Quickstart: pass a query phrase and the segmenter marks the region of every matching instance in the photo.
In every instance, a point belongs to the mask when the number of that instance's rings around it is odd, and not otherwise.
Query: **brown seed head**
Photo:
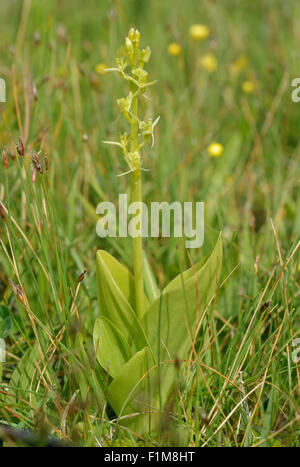
[[[24,302],[24,295],[22,290],[20,286],[15,284],[11,279],[9,281],[11,285],[13,292],[16,296],[18,300],[22,303]]]
[[[32,86],[32,90],[34,101],[37,101],[38,100],[38,96],[37,89],[35,83],[33,83]]]
[[[4,169],[8,168],[7,167],[7,151],[5,146],[3,149],[2,156],[2,158]]]
[[[40,162],[38,155],[40,153],[34,153],[32,157],[32,161],[36,170],[42,175],[43,175],[43,169]]]
[[[22,140],[20,136],[19,135],[18,142],[16,144],[16,148],[19,155],[23,157],[25,152],[24,145]]]
[[[77,280],[78,283],[82,282],[84,279],[87,271],[85,269],[79,276]]]
[[[0,203],[0,216],[4,221],[5,223],[6,221],[6,214],[3,206],[1,202]]]
[[[44,154],[45,168],[46,172],[48,172],[48,157],[46,153]]]

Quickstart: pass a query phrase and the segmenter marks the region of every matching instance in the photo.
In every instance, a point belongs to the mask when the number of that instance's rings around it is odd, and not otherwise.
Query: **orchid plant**
[[[94,345],[98,361],[107,375],[108,385],[106,393],[107,399],[121,423],[137,433],[143,434],[157,428],[162,414],[168,400],[175,388],[178,370],[178,362],[184,362],[192,358],[196,337],[201,326],[201,319],[215,294],[222,261],[222,241],[220,236],[211,255],[175,278],[159,293],[156,285],[148,288],[146,294],[144,284],[149,275],[143,259],[142,240],[142,213],[140,209],[138,216],[139,234],[133,238],[133,274],[112,256],[103,250],[98,251],[96,257],[99,316],[94,325]],[[138,115],[139,101],[143,98],[148,87],[156,83],[148,80],[148,73],[144,68],[151,55],[150,47],[140,49],[140,33],[135,29],[131,29],[126,38],[122,55],[116,58],[116,66],[107,70],[117,72],[129,85],[129,94],[117,101],[121,112],[129,126],[129,132],[122,133],[118,142],[106,141],[105,143],[116,145],[122,150],[131,178],[131,192],[132,202],[142,202],[142,149],[149,141],[152,146],[154,142],[154,129],[158,122],[159,118],[142,121]]]

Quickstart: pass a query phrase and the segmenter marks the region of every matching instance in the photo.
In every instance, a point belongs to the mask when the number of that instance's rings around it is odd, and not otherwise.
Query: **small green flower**
[[[129,95],[125,98],[121,98],[117,100],[117,103],[121,111],[128,122],[130,122],[130,114],[133,97],[133,93],[129,91]]]
[[[149,47],[145,47],[147,48],[141,50],[140,53],[140,67],[144,67],[144,64],[149,62],[151,55],[151,49]]]
[[[149,139],[150,137],[152,140],[152,148],[154,144],[154,129],[157,124],[159,121],[160,117],[158,117],[153,123],[153,119],[149,119],[145,122],[143,121],[139,123],[139,128],[141,131],[142,136],[143,136],[145,141]]]
[[[148,74],[145,70],[141,68],[137,68],[137,69],[132,70],[132,74],[137,78],[140,86],[143,87],[147,82]]]

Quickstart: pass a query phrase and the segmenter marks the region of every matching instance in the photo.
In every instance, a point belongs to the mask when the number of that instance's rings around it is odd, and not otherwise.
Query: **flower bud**
[[[134,41],[136,48],[140,47],[139,46],[140,40],[140,32],[137,30],[135,30]]]
[[[133,43],[135,39],[135,29],[133,28],[131,28],[128,33],[128,37]]]
[[[140,32],[136,29],[132,28],[129,30],[128,37],[132,43],[136,48],[138,48],[140,40]]]
[[[133,54],[134,52],[134,48],[132,42],[129,38],[130,37],[126,37],[125,42],[125,47],[128,54]]]

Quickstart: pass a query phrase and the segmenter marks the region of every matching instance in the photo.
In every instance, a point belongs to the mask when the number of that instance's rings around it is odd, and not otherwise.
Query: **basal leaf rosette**
[[[109,385],[107,391],[108,401],[122,424],[139,433],[143,433],[158,426],[161,412],[175,387],[177,377],[176,362],[186,361],[189,357],[202,316],[215,294],[221,270],[222,256],[222,239],[221,234],[213,251],[209,256],[172,280],[162,292],[160,296],[150,304],[148,299],[145,295],[145,311],[141,319],[138,319],[135,308],[134,279],[129,270],[105,251],[97,251],[97,280],[99,311],[100,315],[94,326],[94,343],[98,361],[109,377]]]

